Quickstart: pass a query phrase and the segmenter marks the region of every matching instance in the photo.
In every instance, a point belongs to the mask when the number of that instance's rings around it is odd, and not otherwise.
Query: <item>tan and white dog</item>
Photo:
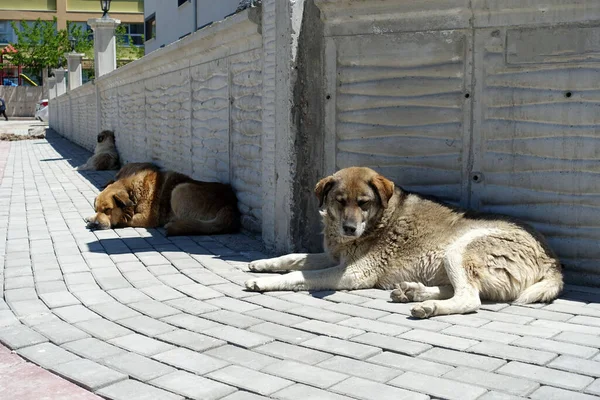
[[[76,167],[76,170],[95,170],[99,171],[104,170],[118,170],[120,165],[119,158],[115,143],[115,136],[113,131],[105,130],[97,135],[97,143],[93,155],[88,159],[86,163],[80,166]]]
[[[395,187],[394,183],[368,168],[353,167],[342,170],[318,182],[315,191],[321,205],[325,205],[323,212],[325,254],[292,254],[276,258],[255,261],[249,264],[250,271],[296,271],[284,275],[251,279],[246,282],[247,289],[255,291],[298,290],[345,290],[369,288],[395,289],[391,295],[393,302],[421,302],[413,307],[411,312],[414,317],[423,318],[438,315],[474,312],[484,300],[518,303],[548,302],[556,298],[564,287],[560,263],[541,235],[528,226],[501,216],[486,216],[451,207]]]

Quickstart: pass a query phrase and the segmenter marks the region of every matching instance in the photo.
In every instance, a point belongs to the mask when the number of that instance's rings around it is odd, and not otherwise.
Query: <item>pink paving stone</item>
[[[88,391],[33,364],[26,361],[5,347],[0,345],[0,399],[39,400],[101,400],[101,398]]]

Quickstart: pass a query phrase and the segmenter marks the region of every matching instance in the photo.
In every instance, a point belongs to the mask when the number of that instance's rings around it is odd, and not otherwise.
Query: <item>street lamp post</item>
[[[101,6],[102,12],[103,10],[103,14],[102,18],[108,18],[108,12],[110,8],[111,0],[100,0]]]

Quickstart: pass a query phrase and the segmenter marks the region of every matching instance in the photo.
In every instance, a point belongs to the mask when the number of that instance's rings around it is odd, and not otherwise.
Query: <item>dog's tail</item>
[[[176,220],[169,222],[165,227],[167,236],[187,235],[203,235],[212,234],[233,233],[239,229],[239,215],[238,210],[234,207],[228,206],[222,208],[213,219],[207,220]]]
[[[520,305],[538,302],[550,302],[558,297],[558,296],[562,291],[564,284],[562,274],[560,270],[560,265],[559,264],[551,267],[550,271],[538,282],[525,289],[513,303],[513,304]]]

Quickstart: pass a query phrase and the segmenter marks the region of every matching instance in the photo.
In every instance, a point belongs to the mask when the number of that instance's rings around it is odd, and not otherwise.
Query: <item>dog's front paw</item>
[[[392,301],[392,302],[401,303],[405,303],[409,302],[409,300],[406,295],[402,289],[399,288],[392,291],[390,296]]]
[[[411,315],[416,318],[424,319],[434,315],[436,307],[435,302],[431,301],[425,301],[414,306],[411,310]]]
[[[255,272],[261,272],[270,271],[272,270],[272,266],[270,260],[271,259],[264,259],[260,260],[256,260],[249,263],[248,267],[250,271]]]
[[[263,279],[258,278],[256,279],[250,279],[245,282],[246,289],[250,291],[252,291],[261,292],[266,290],[265,287],[266,285],[262,284],[261,286],[261,280]]]

